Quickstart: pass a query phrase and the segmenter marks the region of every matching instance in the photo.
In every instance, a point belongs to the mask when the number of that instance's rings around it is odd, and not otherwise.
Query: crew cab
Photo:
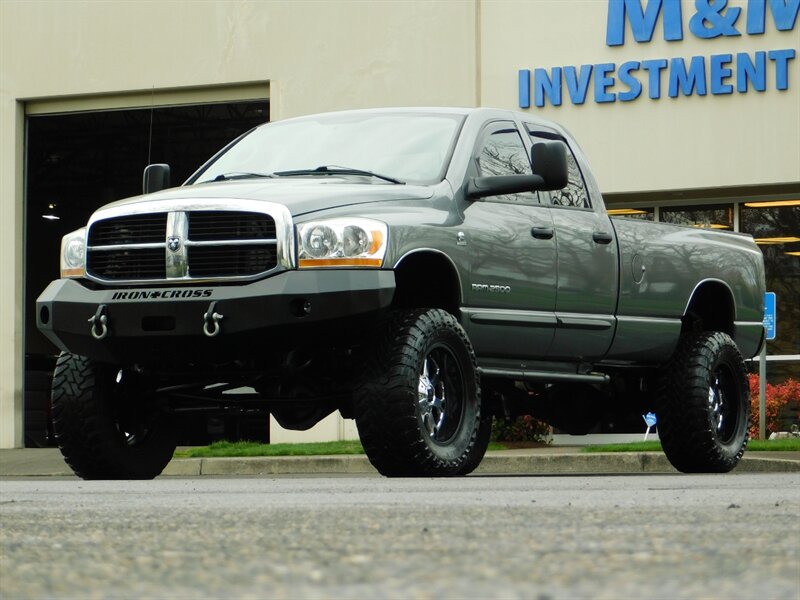
[[[581,148],[563,127],[529,114],[495,109],[419,108],[352,111],[309,116],[265,124],[231,142],[179,187],[169,187],[168,165],[149,165],[144,172],[144,194],[97,209],[85,227],[63,237],[60,277],[37,300],[38,328],[62,350],[54,374],[52,398],[56,438],[67,463],[84,478],[153,478],[173,456],[177,424],[183,412],[259,408],[269,411],[284,428],[307,429],[332,412],[355,419],[366,454],[379,472],[390,477],[466,475],[479,465],[488,444],[493,418],[532,414],[570,433],[586,433],[608,411],[658,414],[661,443],[671,463],[684,472],[734,469],[746,447],[750,399],[743,357],[755,356],[762,343],[763,255],[749,235],[608,217],[600,190]]]

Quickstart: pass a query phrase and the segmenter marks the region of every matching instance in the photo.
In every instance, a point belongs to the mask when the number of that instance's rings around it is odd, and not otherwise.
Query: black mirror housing
[[[549,191],[562,189],[568,185],[568,172],[566,156],[566,147],[562,141],[547,141],[545,142],[538,142],[533,145],[531,152],[531,158],[533,173],[540,176],[544,181],[543,186],[537,189],[544,191]]]
[[[143,176],[143,193],[147,194],[159,191],[170,187],[170,166],[167,164],[151,164],[144,169]]]
[[[568,171],[566,155],[567,150],[565,144],[560,140],[536,142],[531,149],[532,175],[515,175],[476,177],[470,179],[467,183],[466,194],[469,199],[477,199],[490,196],[505,194],[512,194],[537,191],[549,191],[562,189],[568,185]]]
[[[514,194],[534,191],[542,188],[544,181],[542,177],[538,175],[507,175],[501,176],[475,177],[468,180],[466,190],[466,194],[469,199],[477,199],[490,196],[505,194]]]

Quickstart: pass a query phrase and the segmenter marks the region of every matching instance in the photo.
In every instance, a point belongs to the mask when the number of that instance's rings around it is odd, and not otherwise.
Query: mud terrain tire
[[[449,476],[466,475],[478,466],[488,446],[491,417],[482,415],[480,390],[474,353],[465,331],[452,315],[441,309],[416,309],[394,312],[382,321],[364,356],[365,377],[355,394],[355,417],[361,440],[370,461],[380,473],[386,476]]]
[[[686,473],[718,473],[730,471],[737,465],[747,447],[750,406],[750,395],[745,365],[735,343],[727,334],[720,332],[703,332],[684,335],[673,357],[662,374],[659,385],[658,404],[658,431],[665,454],[675,468]]]
[[[53,423],[57,443],[67,463],[82,479],[151,479],[159,475],[172,458],[176,446],[175,431],[170,415],[160,410],[147,398],[130,398],[122,392],[122,387],[116,380],[118,370],[108,365],[100,365],[84,357],[64,352],[60,355],[56,364],[52,388]]]

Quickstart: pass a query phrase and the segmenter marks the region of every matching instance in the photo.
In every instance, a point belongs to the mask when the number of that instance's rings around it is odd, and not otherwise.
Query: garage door
[[[29,103],[26,112],[25,183],[25,315],[26,331],[25,446],[39,446],[46,444],[49,379],[57,349],[37,331],[35,324],[35,300],[48,283],[59,276],[59,252],[61,236],[84,225],[93,211],[105,203],[141,193],[142,171],[148,163],[168,163],[172,167],[172,185],[179,185],[202,163],[233,138],[257,125],[269,121],[268,85],[242,89],[160,93],[36,102]]]

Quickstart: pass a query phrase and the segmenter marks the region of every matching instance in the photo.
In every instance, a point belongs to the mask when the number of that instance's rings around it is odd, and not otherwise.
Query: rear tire
[[[750,408],[750,396],[746,368],[735,343],[727,334],[720,332],[703,332],[684,335],[672,359],[665,369],[660,380],[658,402],[658,431],[665,454],[675,468],[686,473],[719,473],[731,471],[739,462],[747,446]]]
[[[488,445],[492,417],[482,415],[480,390],[474,353],[464,330],[453,316],[441,309],[418,309],[392,313],[380,326],[378,334],[364,355],[365,381],[355,393],[355,418],[362,444],[370,461],[380,473],[386,476],[449,476],[466,475],[479,465]]]
[[[172,458],[176,445],[176,435],[171,416],[157,407],[154,398],[133,397],[134,390],[115,380],[119,370],[109,365],[97,364],[85,357],[62,352],[56,364],[52,388],[53,423],[57,443],[67,463],[77,475],[84,479],[151,479],[159,475]]]

